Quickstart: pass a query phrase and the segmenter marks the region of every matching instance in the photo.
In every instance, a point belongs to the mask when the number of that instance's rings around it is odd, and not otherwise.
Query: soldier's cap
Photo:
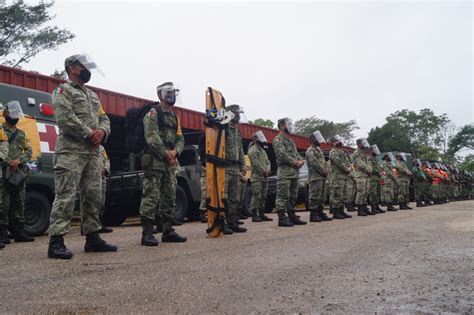
[[[97,67],[97,65],[93,62],[86,62],[88,59],[86,55],[81,54],[78,54],[67,57],[65,60],[65,68],[67,68],[69,66],[76,64],[80,64],[82,65],[89,70],[89,69],[93,69]]]
[[[230,111],[234,113],[242,113],[244,112],[240,106],[236,104],[231,104],[233,105],[229,105],[224,108],[228,111]]]
[[[158,92],[162,90],[178,90],[179,92],[179,89],[176,89],[173,82],[165,82],[165,83],[158,85],[156,89],[157,89],[157,93]]]

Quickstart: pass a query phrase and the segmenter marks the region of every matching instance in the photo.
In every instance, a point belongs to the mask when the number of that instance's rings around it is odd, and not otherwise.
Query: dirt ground
[[[474,314],[474,201],[461,201],[444,205],[322,223],[316,223],[290,228],[278,228],[275,221],[266,223],[253,223],[246,219],[247,233],[212,239],[206,237],[203,224],[196,222],[186,224],[176,229],[190,239],[185,244],[162,244],[152,249],[140,245],[141,228],[132,221],[103,237],[119,246],[118,253],[88,254],[83,252],[84,241],[75,225],[65,242],[75,255],[71,261],[50,260],[46,256],[48,237],[40,237],[34,243],[9,245],[0,252],[0,313],[108,314],[127,313],[216,313],[343,313],[347,314],[374,313],[421,313]],[[309,212],[300,212],[303,219],[308,219]]]

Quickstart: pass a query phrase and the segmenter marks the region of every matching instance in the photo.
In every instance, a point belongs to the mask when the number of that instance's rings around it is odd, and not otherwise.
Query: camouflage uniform
[[[3,199],[4,189],[4,185],[3,180],[0,180],[0,192],[2,196],[0,199],[0,228],[4,229],[8,226],[9,222],[9,216],[7,208],[4,205]],[[3,128],[0,128],[0,160],[2,164],[8,159],[9,147],[8,138],[4,132]],[[3,172],[3,166],[0,170],[0,178],[2,178]],[[2,239],[2,235],[0,235],[0,239]]]
[[[2,197],[3,201],[3,207],[8,210],[9,218],[9,223],[15,232],[19,225],[24,225],[25,220],[24,216],[26,185],[26,180],[22,181],[19,185],[16,186],[5,180],[4,184]],[[10,140],[8,155],[4,162],[8,165],[9,161],[19,160],[21,164],[17,167],[28,175],[29,171],[27,164],[30,160],[32,155],[32,149],[30,140],[27,134],[22,130],[17,128],[15,129],[9,129],[5,123],[2,127],[7,138],[12,140],[14,132],[18,132],[12,141]],[[18,228],[23,229],[23,226]]]
[[[412,174],[408,169],[405,162],[403,161],[397,160],[397,163],[395,167],[398,173],[398,182],[399,186],[398,195],[398,202],[400,205],[405,204],[409,202],[409,184],[410,178]]]
[[[326,162],[322,150],[318,147],[312,144],[307,150],[305,156],[307,161],[308,171],[309,195],[309,210],[314,212],[317,208],[322,210],[324,208],[325,186],[326,178],[328,171]]]
[[[356,181],[356,187],[357,191],[356,200],[356,205],[360,207],[361,206],[366,206],[368,201],[369,187],[370,174],[372,173],[372,167],[364,150],[357,148],[352,157],[355,171],[354,173]]]
[[[271,165],[266,152],[263,148],[257,145],[252,145],[248,151],[248,155],[250,160],[251,166],[251,176],[250,180],[252,189],[252,196],[251,207],[254,217],[258,212],[258,215],[264,215],[265,203],[266,198],[267,194],[267,179],[264,173],[265,171],[270,172]]]
[[[348,170],[351,166],[350,161],[342,149],[335,147],[330,151],[329,159],[330,163],[330,173],[329,177],[330,183],[330,204],[333,211],[336,211],[335,214],[340,211],[344,210],[344,195],[345,187],[349,179],[350,172]]]
[[[354,172],[351,172],[348,176],[345,184],[343,193],[344,195],[344,203],[348,209],[348,211],[353,209],[357,188],[357,184]],[[351,167],[353,171],[353,167],[351,163]]]
[[[200,179],[201,195],[201,199],[199,207],[199,210],[202,212],[207,211],[207,186],[206,167],[202,165],[200,167]]]
[[[382,167],[381,166],[377,160],[373,155],[371,155],[367,157],[372,168],[372,176],[370,177],[369,184],[369,200],[372,207],[376,206],[377,208],[380,203],[381,190],[381,186],[380,182],[382,175],[381,176],[382,171]]]
[[[166,159],[167,150],[175,149],[178,155],[181,153],[184,147],[184,137],[182,133],[178,116],[172,111],[168,111],[160,104],[163,117],[162,125],[160,125],[157,109],[154,108],[150,109],[143,119],[144,131],[146,146],[142,153],[142,165],[144,173],[142,197],[140,207],[140,217],[146,221],[154,220],[156,214],[159,218],[164,232],[172,231],[172,220],[175,212],[176,202],[176,190],[178,169],[179,165],[169,165]]]
[[[273,139],[273,147],[278,165],[277,174],[277,193],[275,207],[280,219],[286,218],[287,211],[290,217],[294,217],[294,209],[297,201],[298,189],[298,182],[299,172],[296,164],[301,158],[300,154],[298,153],[293,139],[288,136],[284,136],[280,134]]]
[[[237,224],[237,208],[239,205],[241,194],[240,174],[245,170],[245,162],[241,135],[240,131],[235,123],[231,122],[226,132],[225,143],[225,156],[226,160],[230,161],[230,165],[225,167],[225,199],[227,203],[225,216],[228,224],[233,226]]]
[[[106,195],[106,184],[107,176],[110,172],[110,160],[105,149],[101,144],[99,147],[99,151],[101,159],[101,166],[102,172],[101,176],[102,184],[102,206],[100,214],[100,216],[102,216],[105,209]]]
[[[385,173],[384,184],[384,198],[386,203],[390,205],[390,204],[394,203],[394,186],[397,186],[397,180],[393,174],[392,171],[392,166],[391,162],[389,162],[385,161],[382,168]]]
[[[70,81],[57,87],[53,94],[53,103],[55,110],[55,114],[59,129],[54,158],[55,199],[52,206],[50,236],[61,236],[68,232],[75,204],[76,192],[80,190],[81,200],[81,220],[85,235],[97,232],[101,227],[99,216],[102,202],[100,154],[99,149],[86,140],[94,129],[101,129],[105,132],[104,139],[110,134],[110,121],[103,109],[96,94],[88,88]]]

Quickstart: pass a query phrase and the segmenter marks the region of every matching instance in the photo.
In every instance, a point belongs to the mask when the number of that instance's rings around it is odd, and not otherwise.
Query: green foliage
[[[252,124],[265,127],[272,128],[274,127],[274,122],[269,119],[258,118],[253,121],[249,121],[249,124]]]
[[[458,133],[457,133],[450,139],[447,154],[453,156],[457,153],[463,149],[467,149],[474,150],[474,124],[468,124],[461,128]]]
[[[391,114],[386,118],[386,123],[381,127],[373,128],[369,133],[368,141],[372,144],[377,144],[382,152],[391,151],[399,151],[412,153],[415,157],[438,157],[446,152],[446,144],[449,140],[451,136],[449,131],[453,129],[447,114],[437,115],[430,109],[423,109],[418,113],[404,109]]]
[[[45,50],[55,49],[59,46],[74,38],[76,35],[65,29],[61,29],[56,26],[45,25],[55,17],[47,11],[53,6],[54,2],[47,3],[43,1],[36,5],[27,5],[22,0],[13,2],[13,4],[0,7],[0,60],[4,64],[16,67],[28,62],[32,57]]]
[[[56,78],[64,80],[67,80],[68,76],[67,78],[67,74],[65,70],[66,69],[61,70],[57,70],[57,69],[49,76]]]
[[[474,172],[474,156],[473,154],[469,154],[471,155],[466,156],[462,162],[459,165],[460,168],[465,170],[467,171]]]
[[[296,133],[302,135],[307,136],[311,135],[314,131],[319,130],[326,139],[332,138],[336,135],[340,135],[345,141],[345,145],[353,143],[354,138],[353,131],[359,128],[355,120],[351,120],[347,122],[337,123],[329,121],[322,119],[316,118],[316,116],[311,116],[311,117],[298,120],[295,123],[295,127]]]

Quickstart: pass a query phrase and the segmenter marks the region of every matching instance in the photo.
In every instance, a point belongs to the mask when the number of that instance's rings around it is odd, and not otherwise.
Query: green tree
[[[474,124],[469,124],[464,126],[450,139],[448,147],[447,154],[454,157],[455,154],[459,152],[463,149],[467,149],[474,150]]]
[[[30,59],[42,51],[54,49],[74,38],[76,35],[65,29],[58,28],[60,27],[45,25],[55,17],[47,11],[53,6],[54,2],[47,3],[42,1],[36,5],[28,5],[20,0],[14,2],[10,5],[5,5],[0,7],[0,61],[4,64],[18,68],[21,64],[28,63]]]
[[[426,109],[419,110],[419,113],[405,109],[391,114],[386,118],[386,123],[381,127],[374,127],[369,133],[368,142],[379,145],[380,151],[399,151],[408,152],[418,157],[432,157],[436,155],[439,157],[446,153],[447,149],[447,145],[454,129],[452,124],[447,115],[448,114],[437,115],[430,109]]]
[[[269,119],[258,118],[253,121],[249,121],[249,124],[252,124],[264,127],[273,128],[274,126],[274,122]]]
[[[67,74],[65,70],[66,69],[61,70],[57,70],[57,69],[49,76],[56,78],[64,80],[67,80],[68,76],[67,78]]]
[[[474,172],[474,156],[473,154],[469,154],[471,155],[466,156],[462,162],[459,165],[460,168],[465,170],[467,171]]]
[[[311,135],[314,131],[319,130],[326,139],[339,135],[345,140],[346,144],[351,144],[354,138],[353,131],[359,128],[355,120],[351,120],[347,122],[338,123],[317,118],[316,116],[311,116],[311,117],[298,120],[295,123],[295,127],[296,133],[302,135],[307,136]]]

